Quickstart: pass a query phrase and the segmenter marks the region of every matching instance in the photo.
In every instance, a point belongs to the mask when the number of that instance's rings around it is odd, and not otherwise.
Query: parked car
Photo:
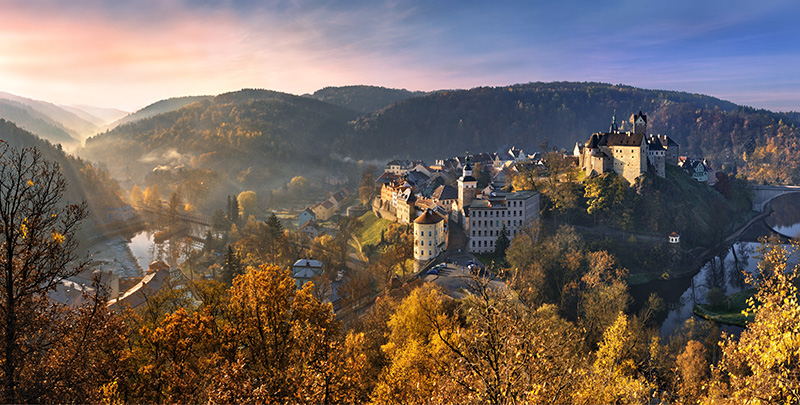
[[[433,267],[427,271],[427,274],[432,275],[438,275],[439,273],[439,269],[437,267]]]

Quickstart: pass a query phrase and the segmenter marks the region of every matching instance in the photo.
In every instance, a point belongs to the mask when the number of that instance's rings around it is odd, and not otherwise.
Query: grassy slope
[[[362,245],[376,245],[380,242],[381,232],[387,229],[392,222],[388,220],[377,217],[372,211],[368,211],[359,218],[363,225],[358,236],[358,238]]]
[[[694,313],[703,318],[725,324],[744,327],[748,323],[753,321],[754,315],[745,316],[741,312],[748,308],[747,300],[751,298],[756,293],[755,289],[749,289],[734,294],[727,297],[731,302],[729,311],[727,305],[720,309],[715,308],[708,304],[699,304],[694,306]]]

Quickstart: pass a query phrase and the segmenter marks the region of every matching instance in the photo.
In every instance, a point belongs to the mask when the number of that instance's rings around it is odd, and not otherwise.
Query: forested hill
[[[164,113],[176,110],[192,103],[213,98],[210,96],[188,96],[186,97],[177,97],[159,101],[149,105],[137,111],[127,115],[114,122],[108,126],[109,130],[118,126]]]
[[[800,184],[800,155],[797,126],[800,119],[796,113],[776,113],[744,107],[713,97],[681,92],[639,89],[634,87],[596,83],[557,82],[443,91],[404,99],[372,113],[361,115],[352,109],[371,104],[374,95],[394,91],[364,86],[324,89],[314,94],[347,100],[348,108],[304,97],[264,90],[243,90],[205,99],[152,117],[127,124],[88,140],[82,155],[106,164],[119,180],[140,179],[160,165],[202,167],[234,178],[245,172],[249,181],[280,183],[295,175],[329,171],[338,159],[381,161],[396,157],[432,160],[472,151],[502,151],[517,145],[529,153],[540,149],[544,143],[571,151],[576,142],[583,142],[594,132],[607,131],[614,111],[624,131],[631,128],[623,122],[640,109],[648,115],[648,132],[668,135],[680,144],[682,155],[708,158],[716,168],[737,171],[759,181]],[[247,181],[235,187],[249,187]]]
[[[347,108],[362,114],[366,114],[378,111],[395,103],[410,98],[423,96],[429,93],[421,92],[413,92],[403,89],[393,89],[375,86],[355,85],[357,86],[327,87],[313,93],[310,97],[322,101]]]
[[[86,202],[93,217],[101,222],[106,218],[106,210],[113,208],[125,206],[120,196],[121,192],[118,183],[106,172],[94,167],[88,162],[71,156],[65,153],[58,147],[18,127],[13,123],[0,118],[0,140],[16,148],[24,148],[33,147],[37,148],[45,159],[58,163],[68,184],[62,204]]]
[[[348,129],[348,122],[358,117],[353,111],[305,97],[264,90],[241,90],[193,103],[179,109],[117,127],[109,132],[88,139],[80,155],[107,166],[116,178],[126,181],[128,188],[133,183],[143,185],[146,178],[153,175],[154,169],[181,170],[186,173],[192,172],[192,179],[206,178],[202,185],[206,190],[183,191],[185,196],[195,195],[210,200],[218,199],[224,201],[226,193],[237,193],[247,189],[261,192],[280,187],[293,177],[299,175],[325,178],[327,174],[336,173],[336,167],[342,163],[331,158],[332,146]],[[211,183],[220,186],[209,189]],[[198,199],[192,199],[195,203],[202,204]]]
[[[549,145],[571,150],[576,142],[584,142],[592,132],[607,131],[615,110],[618,122],[628,119],[641,108],[648,116],[648,132],[668,135],[681,145],[681,154],[708,158],[718,167],[749,169],[748,174],[759,180],[786,182],[800,182],[798,143],[798,113],[777,113],[740,106],[714,97],[673,91],[651,90],[597,83],[556,82],[552,83],[533,83],[500,87],[485,87],[468,90],[444,91],[405,100],[373,114],[360,117],[341,144],[356,158],[381,157],[413,157],[427,160],[472,151],[501,151],[513,146],[523,147],[525,151],[536,151],[546,141]],[[760,173],[765,163],[771,170]]]

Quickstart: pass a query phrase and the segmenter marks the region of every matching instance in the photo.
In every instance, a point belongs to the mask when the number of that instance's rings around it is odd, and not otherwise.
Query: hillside
[[[61,149],[6,120],[0,118],[0,139],[17,148],[36,147],[45,159],[56,162],[61,166],[62,172],[68,184],[63,203],[79,203],[85,201],[88,205],[90,212],[90,219],[83,227],[88,230],[94,222],[104,222],[107,210],[124,206],[120,197],[121,192],[116,181],[111,178],[107,172],[95,168],[87,162],[64,153]]]
[[[331,147],[347,130],[347,122],[357,117],[352,111],[308,98],[264,90],[242,90],[199,101],[175,110],[120,126],[110,131],[88,139],[80,155],[104,165],[127,186],[159,184],[163,188],[178,190],[201,208],[217,206],[223,202],[227,194],[237,194],[246,189],[257,191],[262,197],[270,194],[272,189],[282,187],[295,176],[301,175],[318,184],[330,173],[335,173],[346,165],[331,155]],[[201,183],[189,187],[188,182]]]
[[[118,119],[107,126],[107,129],[112,129],[124,124],[151,117],[164,113],[176,110],[192,103],[209,99],[213,96],[189,96],[185,97],[177,97],[159,101],[149,105],[137,111]]]
[[[68,148],[73,148],[79,146],[79,141],[67,132],[65,128],[52,120],[47,116],[36,111],[29,106],[10,100],[0,100],[0,117],[7,120],[15,123],[20,127],[45,139]]]
[[[406,100],[377,113],[360,118],[355,125],[351,140],[360,140],[360,151],[376,150],[391,140],[395,153],[418,156],[417,145],[435,139],[437,144],[443,145],[443,150],[437,151],[427,147],[422,153],[426,159],[461,153],[465,150],[500,151],[514,145],[533,151],[544,141],[563,148],[572,149],[576,141],[584,141],[591,133],[607,129],[616,109],[619,119],[625,119],[641,108],[651,117],[652,132],[663,132],[672,128],[658,118],[670,115],[674,107],[691,105],[691,110],[700,109],[735,111],[738,107],[732,103],[706,96],[675,92],[643,90],[631,87],[592,83],[563,83],[533,83],[503,87],[450,91],[446,91]],[[679,142],[683,140],[685,128],[679,127],[680,133],[669,132]]]
[[[87,120],[66,109],[45,101],[36,100],[18,96],[8,93],[0,92],[0,98],[4,103],[19,107],[21,105],[28,110],[35,119],[40,119],[45,121],[50,125],[68,133],[70,137],[74,138],[78,141],[83,139],[88,136],[92,135],[96,132],[97,127],[91,120]],[[51,129],[44,129],[40,126],[36,129],[44,131],[40,133],[32,129],[28,129],[32,132],[55,143],[62,143],[65,147],[68,146],[64,140],[51,139],[50,136],[60,137],[61,135]],[[20,117],[18,121],[0,114],[0,118],[5,118],[10,120],[25,128],[31,128],[35,125],[21,119]]]
[[[98,127],[102,126],[122,118],[128,114],[127,112],[113,108],[107,108],[90,106],[86,105],[66,106],[60,106],[60,107],[93,124]]]
[[[330,87],[324,88],[313,93],[310,97],[321,101],[350,109],[361,114],[366,114],[378,111],[395,103],[414,97],[419,97],[428,94],[424,92],[413,92],[403,89],[392,89],[383,87],[358,85],[356,86]]]

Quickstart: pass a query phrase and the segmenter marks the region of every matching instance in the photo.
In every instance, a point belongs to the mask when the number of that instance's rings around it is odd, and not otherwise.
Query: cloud
[[[743,0],[697,2],[682,0],[644,5],[630,0],[598,4],[574,0],[558,2],[489,2],[355,1],[351,2],[226,0],[201,2],[186,0],[81,0],[68,2],[53,0],[0,0],[0,90],[64,104],[94,104],[133,110],[163,98],[186,95],[215,94],[247,87],[259,87],[299,94],[327,86],[367,84],[422,90],[498,85],[541,80],[595,80],[652,87],[686,85],[689,91],[718,91],[723,77],[731,87],[742,76],[767,87],[780,83],[793,83],[794,69],[785,65],[761,66],[758,57],[768,61],[794,61],[800,29],[790,21],[798,7],[789,2],[764,0],[756,7]]]

